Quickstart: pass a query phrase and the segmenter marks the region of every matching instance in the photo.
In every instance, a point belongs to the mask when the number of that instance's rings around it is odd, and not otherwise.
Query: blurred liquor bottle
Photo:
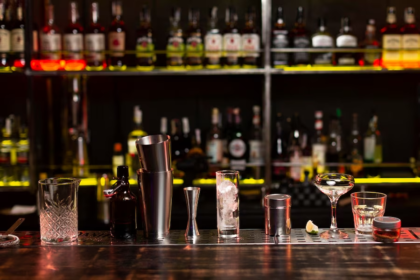
[[[420,32],[415,22],[415,11],[413,7],[409,7],[405,9],[404,19],[405,17],[405,25],[401,28],[402,40],[402,66],[406,68],[416,68],[420,66]]]
[[[202,31],[199,24],[200,18],[200,14],[199,10],[195,8],[191,8],[189,11],[189,26],[186,32],[186,56],[185,60],[187,69],[203,69],[203,55],[204,47],[202,37]]]
[[[10,9],[7,9],[6,2],[7,1],[3,0],[0,4],[0,69],[8,69],[10,65],[10,13]]]
[[[153,34],[151,24],[151,20],[150,11],[147,6],[143,6],[143,7],[140,13],[140,25],[137,31],[136,51],[137,63],[137,69],[139,70],[148,71],[153,70],[156,57],[154,51],[155,51],[155,47],[153,38]]]
[[[136,140],[141,137],[148,135],[143,129],[142,120],[142,111],[140,110],[140,106],[135,106],[133,112],[133,130],[129,133],[128,138],[128,149],[127,164],[129,168],[130,173],[133,178],[136,178],[136,172],[140,167],[139,160],[137,155]]]
[[[241,37],[238,30],[237,25],[238,16],[234,7],[230,7],[226,9],[226,13],[225,18],[226,26],[224,30],[223,41],[223,64],[225,68],[236,69],[240,68],[240,59]]]
[[[341,28],[339,33],[336,39],[336,44],[337,48],[357,48],[358,45],[357,38],[352,32],[351,23],[349,18],[346,17],[341,19]],[[351,66],[356,65],[357,61],[357,53],[336,53],[336,64],[340,66]]]
[[[330,120],[329,129],[329,133],[327,143],[327,148],[326,159],[327,163],[331,163],[336,164],[339,162],[340,158],[340,154],[342,151],[342,138],[341,129],[338,117],[334,115],[332,115]],[[337,165],[333,165],[335,166],[329,166],[327,171],[331,173],[338,172],[339,169]]]
[[[97,2],[93,2],[91,5],[91,21],[89,25],[86,29],[85,39],[85,43],[87,70],[101,70],[106,67],[105,58],[105,29],[99,22],[99,7]]]
[[[183,137],[181,123],[179,119],[173,119],[171,122],[171,143],[172,161],[176,161],[181,159],[185,156],[183,144]]]
[[[11,26],[11,50],[14,54],[13,55],[13,61],[12,65],[19,68],[24,67],[25,63],[24,54],[24,32],[25,24],[23,14],[23,0],[16,0],[16,6],[14,19]]]
[[[179,70],[184,69],[184,62],[185,46],[183,36],[184,36],[182,28],[180,26],[181,12],[181,8],[172,8],[170,20],[170,24],[171,24],[166,48],[167,52],[167,68],[173,70]]]
[[[306,27],[304,19],[304,11],[303,7],[299,6],[297,10],[297,15],[295,25],[290,34],[292,39],[293,48],[309,48],[311,45],[310,39]],[[295,52],[293,55],[293,63],[296,65],[306,65],[310,64],[310,54],[306,52]]]
[[[112,159],[112,163],[113,173],[114,177],[117,177],[117,167],[123,165],[124,165],[124,156],[122,150],[122,144],[120,143],[115,143],[114,146]]]
[[[372,50],[379,49],[380,45],[380,43],[377,39],[376,33],[376,29],[375,20],[373,19],[369,19],[366,26],[365,37],[363,41],[361,42],[360,47],[365,49]],[[380,62],[381,54],[378,52],[365,52],[359,61],[359,65],[376,66],[380,66]]]
[[[183,131],[182,141],[183,151],[184,155],[188,154],[189,150],[191,149],[192,141],[192,136],[190,132],[190,127],[189,120],[187,117],[183,117],[182,120],[182,133]]]
[[[69,60],[78,60],[83,59],[83,28],[79,22],[79,16],[76,2],[70,2],[69,17],[69,23],[65,30],[63,38],[64,40],[64,59]]]
[[[260,106],[253,106],[253,111],[252,128],[250,134],[248,143],[249,149],[249,162],[257,166],[251,166],[251,174],[250,174],[252,178],[258,179],[262,178],[262,169],[263,171],[262,165],[264,164],[265,154],[263,140],[263,133],[261,123],[261,118],[260,114],[261,110]]]
[[[301,125],[299,113],[295,113],[292,119],[291,125],[291,129],[289,139],[288,153],[291,166],[290,169],[290,178],[297,182],[301,181],[302,169],[302,151],[300,141],[301,129]]]
[[[205,62],[206,68],[211,69],[217,69],[221,68],[222,44],[222,36],[218,24],[217,7],[212,7],[209,12],[208,26],[208,30],[205,37]]]
[[[250,7],[247,12],[245,16],[245,27],[242,32],[241,39],[242,61],[242,66],[245,68],[257,68],[260,64],[260,37],[259,32],[256,26],[256,12],[254,7]]]
[[[233,115],[234,123],[232,129],[228,138],[228,149],[231,168],[235,170],[239,170],[243,174],[246,168],[246,162],[248,149],[247,144],[247,140],[244,134],[242,123],[240,115],[240,109],[236,107],[233,111]]]
[[[327,146],[326,145],[327,141],[327,137],[323,133],[323,111],[315,111],[315,128],[316,132],[312,144],[312,163],[316,174],[322,173],[325,171],[326,155]]]
[[[211,163],[221,163],[223,159],[223,137],[222,132],[219,125],[219,112],[218,108],[213,108],[212,113],[212,126],[208,134],[207,141],[207,146],[206,150],[208,158]]]
[[[113,19],[110,26],[108,34],[108,47],[110,52],[109,61],[109,70],[125,70],[127,66],[126,65],[125,56],[126,34],[126,28],[125,23],[122,18],[123,13],[122,6],[122,1],[118,0],[112,2],[112,11]]]
[[[350,167],[350,168],[352,175],[356,177],[360,176],[363,169],[363,163],[361,135],[360,134],[358,120],[358,114],[354,113],[353,116],[352,127],[350,141],[349,145],[350,147],[350,157],[349,161],[353,164]]]
[[[62,49],[61,42],[61,36],[59,28],[55,25],[54,20],[54,5],[48,5],[46,9],[46,21],[44,27],[43,27],[40,35],[41,53],[41,58],[48,60],[57,60],[61,59],[61,53]]]
[[[274,27],[272,33],[272,48],[289,48],[289,35],[283,15],[283,8],[278,6],[277,11],[277,19]],[[289,53],[275,52],[272,54],[273,58],[273,66],[276,68],[282,68],[289,65]]]
[[[316,33],[312,37],[312,48],[334,48],[334,42],[333,38],[327,30],[326,25],[326,20],[323,18],[319,18],[318,23],[318,29]],[[317,54],[312,54],[312,63],[315,65],[332,66],[333,62],[333,53],[323,53]],[[322,116],[322,111],[321,114]]]
[[[273,151],[273,159],[272,161],[274,166],[273,169],[273,178],[277,180],[282,180],[286,178],[289,168],[285,166],[280,166],[289,161],[287,154],[287,143],[284,131],[283,124],[283,117],[281,113],[277,113],[276,118],[275,129],[276,131],[274,140]]]
[[[387,17],[386,20],[387,24],[381,29],[382,39],[383,54],[382,55],[382,65],[385,67],[395,67],[400,66],[401,62],[401,58],[402,38],[400,30],[397,24],[396,10],[395,7],[388,7]]]
[[[378,116],[374,113],[371,118],[369,122],[369,126],[364,139],[364,162],[369,163],[382,163],[382,143],[381,134],[378,128]],[[366,168],[367,176],[371,177],[375,177],[379,175],[379,169],[375,167],[371,168]]]

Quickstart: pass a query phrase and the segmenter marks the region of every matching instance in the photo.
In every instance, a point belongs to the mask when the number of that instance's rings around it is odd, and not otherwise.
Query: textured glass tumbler
[[[238,189],[239,185],[239,172],[230,170],[224,170],[216,172],[216,181],[217,203],[217,220],[218,236],[221,238],[234,238],[239,237],[239,193]]]
[[[56,244],[77,242],[78,236],[78,214],[77,199],[79,185],[81,180],[73,178],[50,178],[39,181],[39,191],[40,216],[41,242],[48,244]]]
[[[387,196],[383,193],[371,192],[356,192],[351,194],[351,200],[352,210],[353,214],[356,233],[361,234],[372,235],[372,229],[373,219],[376,217],[381,217],[384,215],[386,206],[386,200]]]

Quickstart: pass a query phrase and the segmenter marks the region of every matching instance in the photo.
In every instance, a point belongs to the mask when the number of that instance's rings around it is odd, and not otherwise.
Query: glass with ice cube
[[[239,237],[239,193],[238,189],[239,185],[239,172],[231,170],[224,170],[216,172],[216,181],[217,203],[217,220],[218,236],[222,238],[234,238]]]
[[[351,194],[351,201],[355,227],[356,233],[361,234],[365,234],[369,235],[372,234],[372,225],[374,217],[381,217],[385,214],[386,200],[386,195],[382,193],[372,192],[356,192]]]

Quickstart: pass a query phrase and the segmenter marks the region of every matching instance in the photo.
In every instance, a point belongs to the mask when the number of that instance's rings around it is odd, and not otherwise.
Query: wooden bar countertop
[[[420,279],[420,244],[358,244],[298,245],[214,246],[198,246],[189,244],[184,246],[78,246],[56,247],[52,246],[0,248],[0,279],[144,279],[197,279],[201,278],[242,279],[252,278],[257,279],[267,278],[278,279],[405,279]]]

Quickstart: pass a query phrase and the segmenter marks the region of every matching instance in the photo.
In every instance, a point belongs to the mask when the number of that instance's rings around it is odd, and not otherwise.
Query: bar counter
[[[91,244],[81,242],[75,246],[40,246],[38,241],[33,238],[37,233],[28,236],[27,232],[20,232],[16,234],[22,238],[20,247],[0,248],[0,279],[45,279],[52,276],[61,279],[72,279],[103,278],[109,279],[162,278],[248,278],[267,277],[293,279],[344,279],[349,278],[420,279],[420,243],[407,244],[403,243],[398,244],[312,244],[302,245],[298,244],[234,245],[226,244],[222,246],[215,245],[179,244],[175,246],[161,244],[157,245],[151,244],[128,244],[123,242],[105,245],[100,242],[101,236],[91,238]],[[108,232],[102,232],[105,237]],[[96,241],[98,245],[91,245]]]

